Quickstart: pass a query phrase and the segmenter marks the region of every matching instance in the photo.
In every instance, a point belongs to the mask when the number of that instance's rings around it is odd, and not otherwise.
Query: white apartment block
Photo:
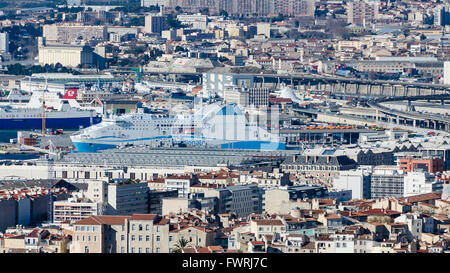
[[[374,19],[378,19],[379,11],[379,6],[378,2],[372,2],[360,0],[355,0],[347,3],[347,23],[360,25],[364,26],[371,23]]]
[[[426,172],[421,171],[419,170],[408,172],[404,179],[404,195],[405,197],[423,194],[430,193],[440,190],[442,190],[442,183],[436,182],[435,177]]]
[[[91,26],[79,24],[53,24],[51,25],[43,25],[43,36],[47,42],[60,43],[65,43],[70,44],[79,39],[87,41],[92,39],[97,40],[107,40],[107,26]]]
[[[444,84],[450,84],[450,63],[449,61],[445,61],[447,62],[444,62]]]
[[[337,190],[352,190],[352,199],[370,199],[370,177],[366,176],[363,170],[358,170],[354,171],[350,170],[351,171],[341,171],[337,177],[333,178],[333,188]]]
[[[80,202],[72,198],[65,201],[57,201],[53,203],[53,221],[57,223],[67,221],[78,221],[91,216],[101,214],[101,209],[102,203],[84,201]]]
[[[6,32],[2,32],[4,33],[0,33],[0,53],[7,52],[9,52],[9,34]]]
[[[194,15],[188,14],[179,14],[181,15],[177,15],[177,20],[186,25],[191,25],[193,28],[198,29],[205,30],[207,27],[207,17],[206,15],[198,14],[192,14]]]
[[[165,181],[165,189],[168,191],[173,190],[177,190],[178,192],[178,197],[189,197],[190,189],[191,185],[193,184],[193,180],[191,176],[183,175],[185,176],[171,176],[166,178]]]
[[[166,1],[167,3],[167,0],[141,0],[141,7],[160,6],[159,7],[166,5],[165,4]]]

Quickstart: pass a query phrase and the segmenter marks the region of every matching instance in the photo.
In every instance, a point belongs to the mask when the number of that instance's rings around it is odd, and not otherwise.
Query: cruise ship
[[[13,107],[9,105],[0,106],[0,130],[12,130],[21,129],[25,130],[32,129],[42,129],[42,119],[43,109],[42,100],[45,100],[45,120],[46,128],[53,129],[78,129],[101,123],[102,117],[93,110],[82,110],[75,99],[77,90],[73,89],[69,89],[61,99],[57,93],[45,92],[33,92],[29,102],[25,105],[17,105]]]
[[[174,144],[231,149],[285,150],[285,144],[281,142],[278,134],[272,133],[261,127],[257,123],[248,121],[245,115],[236,104],[222,104],[218,102],[204,106],[200,106],[198,110],[188,109],[175,109],[168,115],[143,113],[131,114],[109,118],[105,118],[102,122],[82,130],[70,137],[78,152],[94,152],[100,150],[130,145],[148,145],[154,147],[169,146]]]

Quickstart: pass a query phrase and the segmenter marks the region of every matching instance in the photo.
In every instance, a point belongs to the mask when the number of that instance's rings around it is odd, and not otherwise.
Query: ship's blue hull
[[[241,142],[226,143],[221,145],[221,149],[248,149],[255,150],[253,149],[260,150],[285,150],[286,148],[284,143],[263,141],[239,141]],[[110,144],[90,143],[84,142],[73,142],[77,152],[95,152],[101,150],[108,149],[117,147],[116,145]]]
[[[92,125],[89,117],[73,118],[67,117],[69,118],[46,118],[45,122],[46,124],[46,128],[53,129],[79,129],[81,125],[84,128],[101,122],[102,118],[100,117],[92,117]],[[16,119],[0,119],[0,130],[22,129],[26,130],[31,129],[42,129],[42,118],[30,118],[22,119],[18,118]]]

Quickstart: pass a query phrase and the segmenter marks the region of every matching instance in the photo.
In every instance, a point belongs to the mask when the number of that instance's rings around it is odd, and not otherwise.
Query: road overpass
[[[368,101],[367,104],[372,108],[376,110],[376,121],[381,120],[378,113],[382,113],[386,116],[385,118],[390,123],[395,121],[397,125],[403,124],[410,125],[414,127],[425,128],[450,132],[450,116],[446,115],[433,114],[410,111],[401,111],[389,108],[380,104],[380,103],[384,102],[407,101],[409,102],[417,100],[435,100],[440,102],[445,108],[445,101],[450,101],[450,93],[448,94],[430,95],[412,96],[414,97],[406,96],[381,98]]]
[[[282,84],[290,85],[305,90],[328,91],[337,95],[362,97],[411,96],[446,94],[450,94],[450,85],[414,82],[410,82],[387,80],[369,80],[336,76],[305,73],[280,74],[270,73],[228,73],[224,72],[224,74],[238,74],[244,76],[253,76],[255,87],[262,87],[274,89],[280,88]],[[202,77],[203,73],[213,72],[213,70],[202,72],[186,72],[152,71],[142,72],[143,77],[157,76],[161,79],[172,81],[191,81],[197,84],[202,84]],[[115,75],[134,74],[137,71],[124,69],[110,72]]]

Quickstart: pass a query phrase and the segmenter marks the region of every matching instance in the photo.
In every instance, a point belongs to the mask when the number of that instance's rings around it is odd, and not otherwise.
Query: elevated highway
[[[389,123],[394,121],[398,124],[404,124],[411,125],[415,127],[426,128],[448,132],[450,132],[450,116],[448,115],[450,112],[450,106],[445,106],[445,101],[450,101],[450,93],[448,94],[425,95],[415,96],[405,96],[381,98],[368,101],[367,104],[377,112],[376,116],[376,120],[379,120],[379,114],[380,112],[386,115]],[[417,100],[426,100],[430,101],[433,100],[441,102],[444,108],[448,108],[447,114],[442,115],[411,111],[402,111],[389,108],[380,104],[384,102],[408,101],[409,106],[411,101],[415,101]]]

